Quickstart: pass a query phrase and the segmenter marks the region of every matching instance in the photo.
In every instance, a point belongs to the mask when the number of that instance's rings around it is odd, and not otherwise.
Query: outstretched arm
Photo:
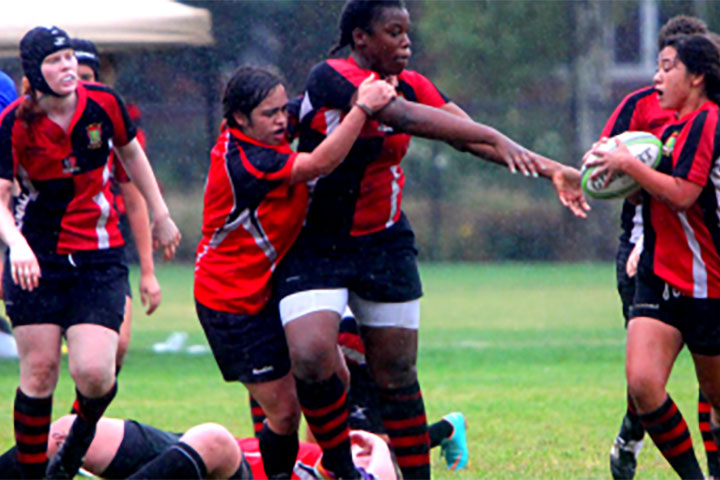
[[[590,208],[583,195],[580,186],[580,172],[574,168],[560,163],[528,150],[491,128],[475,122],[458,106],[451,102],[438,109],[406,101],[402,102],[396,101],[381,111],[382,119],[393,126],[394,115],[404,115],[394,111],[400,108],[408,108],[407,118],[421,118],[408,125],[421,125],[413,133],[423,136],[444,140],[460,150],[469,152],[485,160],[507,166],[513,174],[519,169],[524,175],[542,176],[551,180],[561,203],[568,208],[578,217],[585,218]],[[422,114],[426,114],[441,127],[435,130],[433,125],[422,119]],[[422,134],[427,128],[431,131],[431,135]]]

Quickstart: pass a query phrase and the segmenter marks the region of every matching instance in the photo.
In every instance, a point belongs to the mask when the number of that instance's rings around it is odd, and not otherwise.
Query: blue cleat
[[[462,413],[456,412],[443,416],[443,419],[450,423],[453,427],[453,432],[450,437],[441,441],[441,452],[445,459],[448,469],[453,470],[458,470],[466,467],[468,462],[469,454],[467,445],[466,430],[467,428],[466,421]]]

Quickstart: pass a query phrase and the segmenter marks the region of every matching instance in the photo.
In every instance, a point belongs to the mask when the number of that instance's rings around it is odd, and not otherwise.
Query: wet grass
[[[446,471],[437,451],[432,451],[434,478],[609,478],[608,452],[624,411],[624,336],[618,298],[614,290],[613,266],[606,264],[497,264],[425,265],[421,267],[426,295],[422,301],[419,371],[430,422],[449,412],[462,411],[467,418],[471,461],[467,470],[453,473]],[[195,316],[192,295],[192,267],[188,265],[159,266],[158,275],[164,290],[163,306],[149,318],[136,306],[132,346],[120,378],[120,390],[108,413],[113,416],[135,418],[169,430],[183,430],[193,424],[210,420],[222,423],[239,436],[249,436],[252,432],[245,393],[241,386],[223,383],[211,355],[158,354],[151,347],[174,331],[188,332],[188,344],[204,344],[204,337]],[[695,411],[696,385],[689,357],[682,353],[668,387],[689,424],[697,449],[701,449]],[[17,380],[17,362],[3,361],[0,365],[0,449],[12,445],[12,402]],[[648,438],[641,454],[637,478],[676,478]],[[65,367],[55,397],[54,416],[59,416],[70,408],[73,388]],[[697,451],[703,466],[705,455]]]

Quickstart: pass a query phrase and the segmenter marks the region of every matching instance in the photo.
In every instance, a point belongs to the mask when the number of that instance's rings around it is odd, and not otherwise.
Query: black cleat
[[[611,449],[610,456],[610,468],[613,479],[618,480],[630,480],[634,478],[637,464],[637,457],[643,445],[643,440],[630,440],[626,441],[622,437],[618,436],[615,440]]]

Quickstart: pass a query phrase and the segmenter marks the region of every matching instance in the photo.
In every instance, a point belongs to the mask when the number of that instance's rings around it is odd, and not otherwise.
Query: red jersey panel
[[[71,253],[75,251],[105,249],[122,245],[123,241],[117,225],[118,219],[110,189],[110,171],[109,156],[113,145],[124,146],[135,137],[136,131],[119,96],[112,90],[102,85],[80,83],[77,90],[78,104],[67,132],[46,116],[42,116],[28,125],[17,117],[17,111],[22,99],[4,111],[0,123],[0,177],[10,180],[17,178],[21,190],[14,200],[15,221],[35,252]]]
[[[659,104],[658,94],[654,87],[646,87],[635,91],[626,96],[613,112],[602,131],[601,137],[611,137],[627,131],[644,131],[652,133],[659,138],[666,126],[677,117],[674,111],[662,109]],[[621,219],[621,225],[622,233],[620,237],[621,242],[628,242],[634,244],[638,241],[643,230],[641,207],[625,200],[623,204]]]
[[[684,212],[675,211],[662,202],[647,194],[644,199],[645,243],[647,253],[643,253],[643,267],[648,268],[684,295],[697,298],[720,298],[720,224],[718,196],[720,192],[720,177],[718,161],[720,154],[720,125],[718,121],[718,105],[708,101],[697,110],[677,120],[667,127],[662,136],[664,155],[658,170],[702,186],[702,191],[696,203]]]
[[[322,235],[364,235],[389,228],[400,218],[403,188],[405,179],[400,163],[408,148],[410,136],[392,129],[376,120],[369,119],[346,159],[334,172],[317,180],[313,187],[306,229]],[[346,59],[330,59],[314,67],[310,74],[300,109],[300,151],[312,151],[334,130],[351,107],[351,100],[361,82],[374,72],[361,69],[350,56]],[[436,107],[446,104],[448,100],[427,78],[414,71],[405,70],[398,77],[398,94],[408,100]]]
[[[308,473],[320,459],[322,455],[322,450],[318,445],[306,442],[300,442],[299,447],[296,464],[293,473],[292,480],[307,480],[315,478]],[[258,440],[255,438],[235,438],[251,468],[254,480],[266,480],[267,476],[264,470]]]
[[[296,155],[287,144],[276,146],[262,144],[231,128],[221,134],[211,154],[211,162],[204,197],[202,237],[196,255],[194,295],[198,302],[210,308],[231,313],[254,314],[261,310],[269,298],[271,291],[270,279],[275,267],[297,237],[304,222],[308,199],[307,185],[303,184],[290,185],[289,180]]]

